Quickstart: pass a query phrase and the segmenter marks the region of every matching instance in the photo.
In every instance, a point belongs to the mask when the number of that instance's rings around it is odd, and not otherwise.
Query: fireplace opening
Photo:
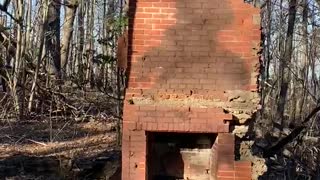
[[[216,156],[214,145],[217,135],[218,134],[188,133],[175,133],[153,132],[147,132],[147,174],[148,180],[214,180],[215,178]]]

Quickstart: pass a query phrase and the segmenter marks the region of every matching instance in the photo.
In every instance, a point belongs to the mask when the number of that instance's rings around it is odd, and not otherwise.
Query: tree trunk
[[[73,30],[73,26],[77,8],[78,4],[78,1],[76,0],[64,0],[65,8],[65,12],[63,28],[63,34],[61,48],[61,62],[62,72],[63,76],[65,76],[67,72],[68,57],[70,49],[70,42],[72,38]]]
[[[288,66],[290,64],[292,56],[293,48],[293,38],[294,28],[296,16],[296,4],[297,4],[296,0],[290,0],[289,5],[289,10],[288,25],[286,37],[284,53],[283,52],[280,58],[280,87],[279,100],[276,113],[276,117],[277,121],[276,122],[282,128],[283,128],[285,124],[284,119],[284,112],[287,98],[288,88],[290,81],[290,72]]]
[[[36,85],[38,78],[39,74],[40,64],[42,59],[44,47],[45,32],[45,28],[47,25],[48,1],[49,0],[43,0],[45,1],[43,7],[43,18],[41,23],[42,23],[40,27],[40,39],[39,52],[37,56],[37,60],[36,69],[34,77],[34,80],[32,84],[30,98],[29,96],[28,108],[29,112],[31,112],[33,103],[34,96],[36,89]]]
[[[60,43],[60,10],[61,4],[60,0],[49,0],[48,10],[47,31],[46,43],[46,47],[49,53],[52,60],[52,65],[56,79],[61,79],[61,64]]]
[[[78,31],[77,54],[77,62],[76,67],[77,65],[78,79],[81,83],[82,82],[84,78],[84,66],[83,59],[84,41],[85,33],[84,24],[85,8],[85,4],[84,0],[81,0],[78,13],[78,25],[79,33]]]
[[[21,107],[20,99],[18,93],[17,85],[21,80],[21,70],[23,58],[22,56],[24,47],[24,40],[22,32],[22,25],[20,24],[16,24],[17,30],[16,28],[17,36],[17,42],[15,55],[14,64],[14,71],[12,74],[12,78],[11,87],[12,95],[14,100],[14,104],[16,112],[18,115],[19,119],[21,119],[24,113],[23,114],[23,110]],[[15,10],[16,15],[16,19],[21,20],[23,20],[23,16],[24,12],[23,13],[24,8],[24,4],[22,0],[17,0],[18,1],[15,1],[16,12]]]
[[[93,76],[92,72],[93,68],[93,57],[94,45],[93,41],[94,21],[94,14],[95,8],[94,10],[95,0],[91,0],[93,1],[88,2],[87,7],[87,22],[86,41],[87,41],[86,48],[86,52],[85,52],[87,60],[86,74],[85,78],[87,83],[89,81],[91,86],[93,82],[92,76]]]

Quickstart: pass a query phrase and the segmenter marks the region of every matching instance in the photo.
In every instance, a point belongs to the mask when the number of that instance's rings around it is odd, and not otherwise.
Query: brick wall
[[[224,120],[231,120],[232,118],[229,114],[225,114],[222,109],[218,108],[206,108],[184,107],[170,107],[151,105],[135,105],[125,104],[124,118],[123,127],[124,132],[129,131],[138,131],[142,130],[149,131],[154,131],[189,132],[229,132],[229,122]]]
[[[259,59],[257,53],[260,37],[259,10],[239,0],[129,0],[129,27],[128,36],[129,40],[128,53],[128,85],[124,110],[123,126],[122,167],[122,180],[141,180],[148,179],[146,167],[147,155],[146,132],[200,132],[219,133],[217,141],[213,148],[215,152],[216,165],[212,169],[213,176],[219,179],[250,179],[250,162],[234,162],[234,137],[229,132],[229,122],[233,119],[232,115],[225,112],[220,104],[229,99],[223,95],[226,90],[255,91],[257,88],[257,79]],[[220,103],[209,103],[218,99]],[[163,101],[169,102],[164,105]]]
[[[243,0],[227,0],[223,1],[217,0],[130,0],[130,24],[132,28],[129,31],[129,38],[131,41],[129,47],[129,67],[131,67],[128,87],[136,89],[200,89],[215,90],[238,89],[247,89],[256,85],[256,79],[252,74],[257,61],[253,49],[259,43],[260,37],[260,25],[256,20],[259,14],[258,10],[243,2]]]

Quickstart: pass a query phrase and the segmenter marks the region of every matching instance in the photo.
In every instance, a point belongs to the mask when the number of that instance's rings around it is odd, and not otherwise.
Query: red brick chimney
[[[122,180],[145,180],[166,179],[223,180],[246,180],[251,179],[251,162],[235,161],[235,145],[234,136],[230,131],[230,123],[233,119],[232,114],[224,111],[223,103],[229,100],[225,95],[225,91],[257,91],[257,70],[255,66],[260,62],[256,50],[260,41],[259,9],[255,8],[241,0],[129,0],[129,18],[128,75],[128,86],[126,92],[124,111],[122,147]],[[173,165],[177,168],[167,168]]]

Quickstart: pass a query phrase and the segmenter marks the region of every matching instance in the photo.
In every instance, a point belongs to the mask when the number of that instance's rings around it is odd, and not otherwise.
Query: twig
[[[47,146],[47,144],[40,142],[30,139],[25,139],[32,142],[36,144],[42,145],[43,146]]]
[[[2,11],[5,13],[11,18],[18,24],[22,26],[23,26],[23,21],[20,19],[16,19],[12,14],[7,11]]]
[[[64,127],[60,128],[58,132],[54,135],[53,140],[53,141],[57,138],[55,137],[59,137],[58,136],[62,131],[62,129],[63,131],[65,127],[70,124],[70,122],[66,122],[63,126]]]
[[[16,144],[26,137],[24,134],[23,136],[18,139],[15,143]]]

